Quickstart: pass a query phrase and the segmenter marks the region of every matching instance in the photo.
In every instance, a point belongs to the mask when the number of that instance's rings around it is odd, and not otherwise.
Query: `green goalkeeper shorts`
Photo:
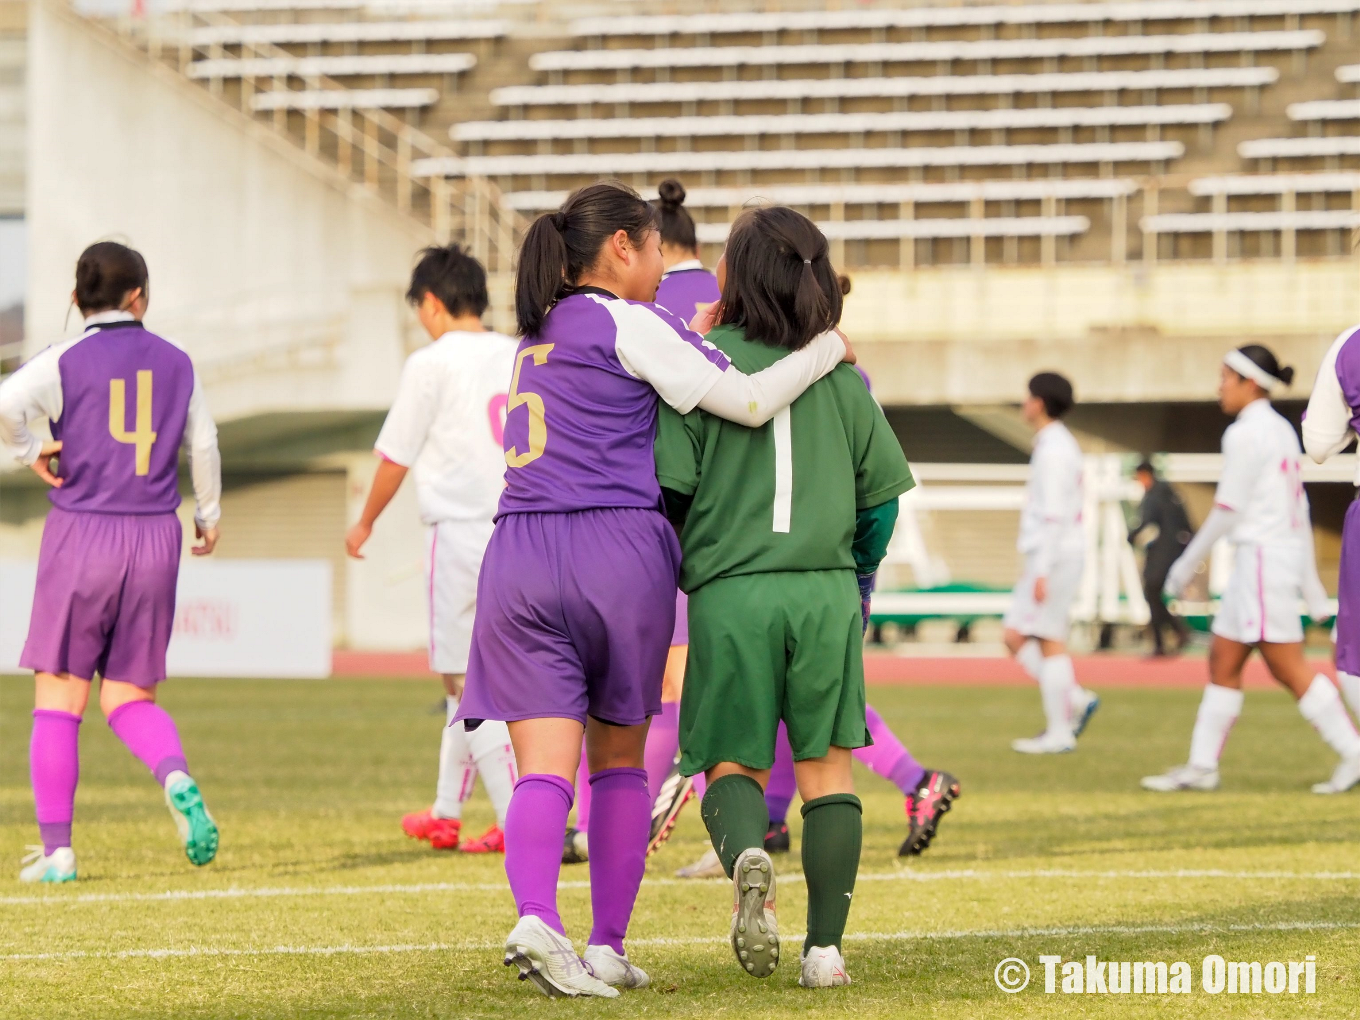
[[[848,570],[748,574],[716,579],[689,593],[690,644],[680,711],[681,772],[691,776],[726,760],[759,770],[772,767],[778,722],[784,720],[795,760],[823,757],[832,746],[855,748],[872,744],[866,725],[860,597],[854,574]]]

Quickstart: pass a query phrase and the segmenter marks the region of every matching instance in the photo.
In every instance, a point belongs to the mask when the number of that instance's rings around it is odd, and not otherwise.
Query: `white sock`
[[[476,765],[468,745],[467,735],[461,723],[450,726],[458,707],[458,699],[450,695],[446,699],[446,723],[441,739],[437,788],[432,814],[437,818],[456,819],[461,817],[462,804],[471,796],[476,775]]]
[[[518,776],[516,762],[507,726],[504,722],[488,720],[468,735],[469,746],[479,774],[486,789],[496,815],[498,823],[503,829],[511,797]]]
[[[1318,674],[1298,703],[1299,711],[1332,749],[1345,760],[1360,756],[1360,736],[1346,711],[1340,695],[1334,686],[1324,674]]]
[[[1048,734],[1060,734],[1070,738],[1073,733],[1069,707],[1075,685],[1074,671],[1070,657],[1064,653],[1042,659],[1038,677],[1046,721]]]
[[[1242,690],[1211,684],[1205,688],[1192,733],[1189,761],[1191,765],[1206,769],[1217,769],[1219,760],[1228,735],[1241,712],[1243,703]]]
[[[1360,676],[1349,674],[1338,670],[1337,677],[1337,682],[1346,701],[1355,715],[1360,719]]]
[[[1015,658],[1017,662],[1031,678],[1037,681],[1040,679],[1041,668],[1044,661],[1038,640],[1028,638],[1016,654]]]

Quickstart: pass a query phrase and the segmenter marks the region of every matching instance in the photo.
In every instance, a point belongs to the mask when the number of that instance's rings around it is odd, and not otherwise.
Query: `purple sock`
[[[151,701],[133,701],[118,707],[108,717],[108,724],[115,734],[128,748],[154,775],[158,783],[163,786],[168,775],[175,771],[189,772],[175,723],[168,713]]]
[[[652,717],[645,745],[644,762],[647,775],[649,797],[655,800],[673,765],[678,746],[679,703],[663,703],[661,714]]]
[[[610,945],[617,953],[623,953],[623,942],[645,868],[646,847],[649,833],[651,804],[647,789],[646,770],[626,767],[602,770],[591,777],[590,784],[600,801],[589,857],[593,924],[589,945]]]
[[[872,706],[866,706],[866,719],[869,731],[875,743],[871,746],[853,750],[854,757],[876,774],[894,783],[905,796],[914,791],[926,772],[891,730]]]
[[[796,781],[793,756],[785,725],[781,720],[777,731],[775,751],[775,757],[765,795],[770,821],[774,823],[784,823],[793,797],[796,791]]]
[[[505,821],[505,868],[519,917],[537,916],[559,933],[566,934],[557,909],[556,891],[561,865],[563,835],[573,799],[572,784],[561,777],[543,774],[521,776],[515,785]]]
[[[51,854],[57,847],[70,847],[75,793],[79,776],[78,736],[81,717],[58,710],[36,709],[33,713],[33,723],[30,746],[30,768],[36,815],[45,854]]]
[[[586,751],[583,745],[577,776],[576,787],[576,815],[575,828],[581,832],[588,834],[591,799],[590,779]]]

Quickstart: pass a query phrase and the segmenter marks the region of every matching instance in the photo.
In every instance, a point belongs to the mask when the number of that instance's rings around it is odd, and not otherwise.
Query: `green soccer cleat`
[[[166,778],[165,795],[167,805],[175,822],[186,855],[190,862],[197,866],[206,865],[214,859],[218,850],[219,836],[218,827],[206,807],[195,781],[187,774],[181,771],[174,771]]]

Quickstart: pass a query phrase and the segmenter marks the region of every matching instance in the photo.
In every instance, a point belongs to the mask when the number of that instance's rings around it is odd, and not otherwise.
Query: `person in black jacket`
[[[1168,626],[1175,630],[1178,640],[1176,652],[1185,646],[1190,630],[1184,622],[1172,614],[1163,599],[1163,589],[1167,575],[1172,565],[1185,549],[1192,536],[1192,529],[1184,506],[1179,496],[1167,482],[1158,478],[1152,465],[1144,460],[1135,470],[1135,477],[1146,492],[1140,506],[1139,520],[1129,533],[1130,544],[1146,529],[1154,526],[1158,531],[1146,548],[1143,574],[1144,592],[1151,614],[1150,624],[1156,656],[1170,655],[1164,644],[1163,629]]]

